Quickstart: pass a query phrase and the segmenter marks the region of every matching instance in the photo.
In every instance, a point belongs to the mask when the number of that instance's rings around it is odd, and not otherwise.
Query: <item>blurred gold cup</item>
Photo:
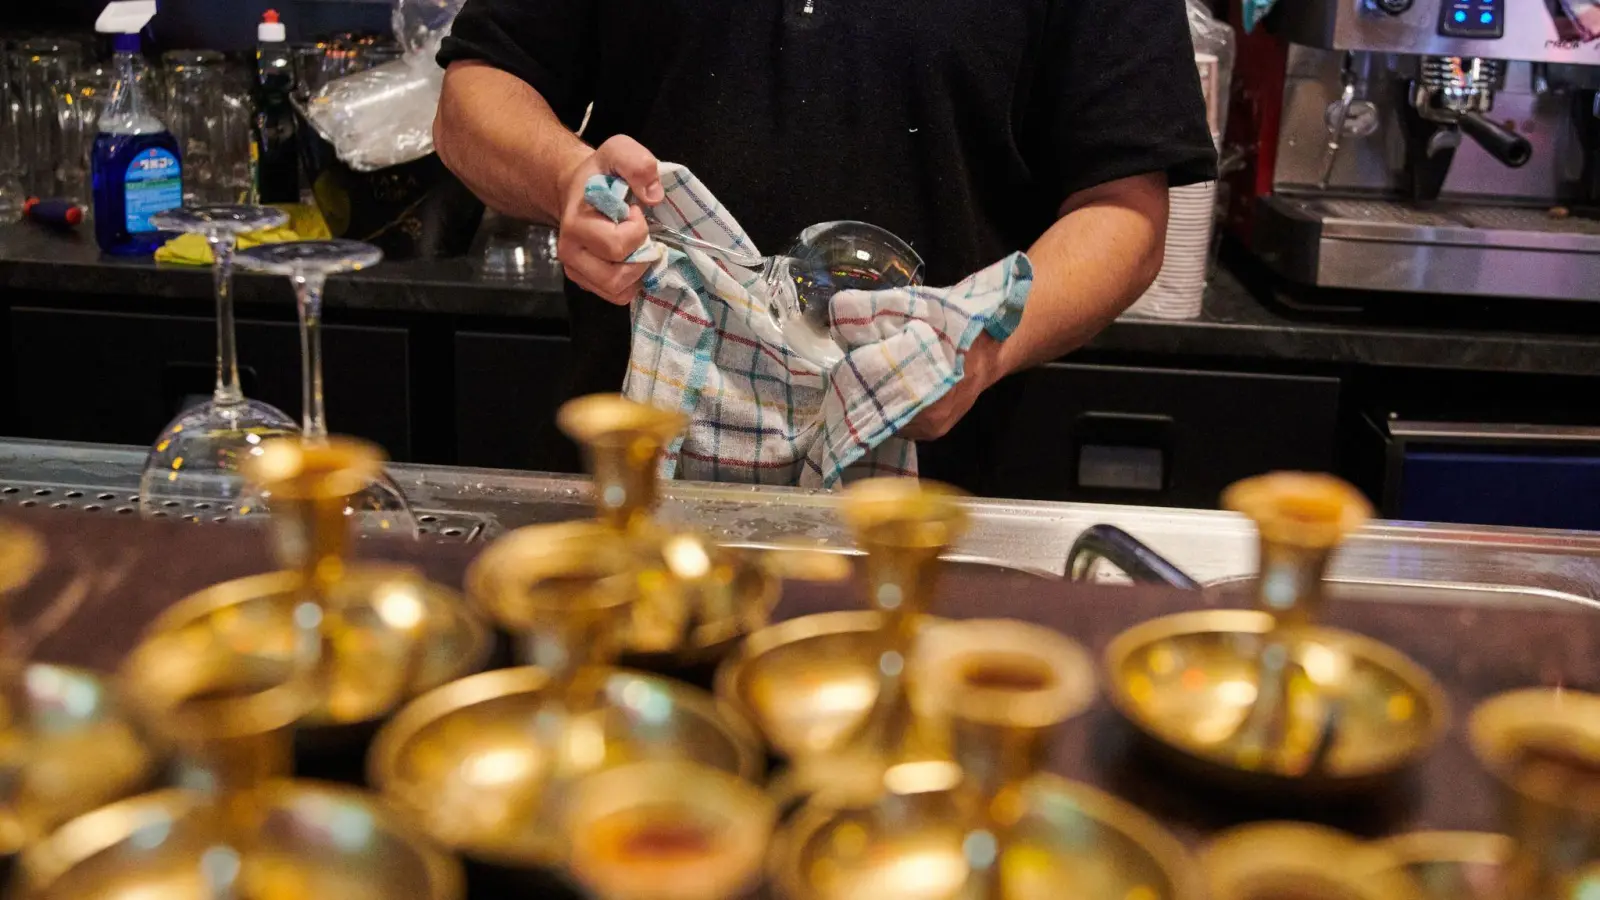
[[[1541,688],[1512,691],[1485,700],[1473,712],[1469,722],[1469,739],[1475,755],[1498,782],[1503,828],[1517,844],[1506,875],[1507,898],[1577,897],[1579,887],[1592,882],[1593,866],[1600,861],[1600,695],[1562,689]]]
[[[636,763],[606,770],[582,779],[572,791],[564,821],[569,871],[600,900],[729,900],[741,896],[757,882],[777,815],[776,806],[759,788],[729,773],[687,761],[658,760]]]

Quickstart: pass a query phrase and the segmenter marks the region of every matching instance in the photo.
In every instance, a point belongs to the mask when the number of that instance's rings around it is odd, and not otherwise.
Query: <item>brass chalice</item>
[[[1443,691],[1428,673],[1400,652],[1363,636],[1315,624],[1322,601],[1324,573],[1337,546],[1371,511],[1357,491],[1332,477],[1281,472],[1241,482],[1225,493],[1225,504],[1252,517],[1260,531],[1261,561],[1256,610],[1212,610],[1174,615],[1141,623],[1115,638],[1104,653],[1112,703],[1127,720],[1191,772],[1234,787],[1311,795],[1368,789],[1421,758],[1446,730],[1449,714]]]
[[[1381,843],[1367,843],[1335,829],[1302,823],[1266,822],[1237,827],[1213,839],[1201,852],[1200,864],[1210,900],[1278,900],[1287,896],[1301,900],[1427,900],[1391,848]]]
[[[573,786],[592,774],[626,762],[685,758],[744,779],[756,778],[760,763],[758,739],[747,724],[708,694],[680,682],[610,666],[626,639],[639,589],[636,548],[628,536],[593,521],[520,529],[475,560],[467,579],[476,602],[517,639],[534,665],[479,674],[446,685],[413,701],[380,731],[369,758],[369,780],[435,839],[476,860],[514,869],[547,869],[562,861],[561,816]]]
[[[912,648],[934,597],[943,552],[957,541],[966,519],[958,491],[938,485],[909,479],[874,479],[855,484],[844,492],[843,511],[863,551],[863,591],[874,608],[873,612],[820,614],[775,624],[752,635],[717,673],[717,694],[746,713],[776,750],[791,763],[783,790],[800,796],[820,787],[834,793],[876,796],[886,766],[934,753],[927,735],[917,728],[906,687],[906,671]]]
[[[34,578],[48,557],[44,539],[23,526],[0,520],[0,857],[11,857],[70,818],[141,789],[154,775],[155,759],[128,719],[111,689],[97,673],[70,667],[28,662],[19,655],[7,625],[11,598]]]
[[[669,528],[653,518],[659,499],[660,469],[664,455],[689,424],[686,415],[633,402],[618,395],[595,395],[571,400],[558,411],[558,426],[583,448],[592,476],[597,519],[605,527],[628,537],[637,554],[639,592],[633,604],[624,650],[625,657],[647,668],[675,668],[716,662],[746,635],[764,625],[778,597],[782,574],[757,553],[723,546],[693,531]]]
[[[400,821],[376,796],[350,788],[291,780],[292,732],[299,718],[317,706],[315,660],[320,639],[313,605],[302,606],[300,654],[290,657],[234,651],[199,630],[151,634],[126,660],[120,673],[123,690],[157,735],[174,747],[199,779],[198,789],[167,789],[112,804],[75,819],[23,853],[13,879],[12,895],[23,898],[150,897],[203,900],[296,897],[388,898],[392,900],[461,900],[464,881],[458,864]]]
[[[381,474],[383,457],[377,448],[356,440],[338,438],[309,445],[289,438],[268,442],[246,466],[247,476],[274,496],[273,533],[284,571],[226,582],[196,593],[163,613],[150,628],[151,634],[182,633],[267,657],[290,658],[302,633],[295,615],[314,614],[320,643],[315,672],[317,702],[301,722],[301,743],[320,752],[364,740],[377,723],[409,699],[484,666],[491,648],[491,633],[456,592],[430,582],[409,567],[349,560],[352,531],[345,509],[348,498]]]
[[[865,804],[841,804],[817,795],[800,810],[773,846],[772,877],[781,895],[792,900],[870,900],[876,898],[1035,900],[1067,896],[1196,898],[1193,867],[1179,843],[1146,817],[1120,801],[1085,786],[1039,774],[1058,726],[1087,707],[1094,695],[1093,667],[1085,650],[1052,630],[1013,621],[971,621],[938,624],[924,631],[911,664],[913,704],[927,729],[944,733],[949,758],[901,761],[885,770],[878,798]]]
[[[1506,835],[1484,832],[1421,831],[1402,834],[1379,841],[1376,845],[1386,853],[1376,865],[1398,866],[1415,884],[1424,900],[1508,900],[1506,879],[1515,853],[1516,843]]]
[[[1558,688],[1539,688],[1505,692],[1480,703],[1469,718],[1468,735],[1474,754],[1498,783],[1502,825],[1514,848],[1503,870],[1505,897],[1578,898],[1593,896],[1600,870],[1600,695]]]

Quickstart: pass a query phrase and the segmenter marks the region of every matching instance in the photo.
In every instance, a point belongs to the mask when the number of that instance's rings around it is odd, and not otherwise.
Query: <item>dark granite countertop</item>
[[[1248,261],[1230,257],[1212,281],[1201,318],[1191,321],[1120,320],[1089,345],[1090,352],[1194,360],[1223,359],[1320,364],[1411,367],[1564,375],[1600,375],[1600,304],[1292,291],[1256,270]],[[212,289],[209,271],[102,257],[87,232],[64,235],[27,224],[0,226],[0,288],[12,303],[49,304],[56,295],[79,305],[99,297],[138,296],[209,304]],[[560,328],[565,303],[557,290],[488,279],[470,259],[387,262],[363,274],[331,279],[326,296],[328,308],[543,322]],[[240,276],[237,293],[241,305],[288,304],[291,294],[282,279]]]
[[[49,302],[44,295],[109,296],[140,296],[172,301],[194,301],[211,305],[213,286],[210,269],[178,265],[159,265],[148,259],[125,259],[102,255],[87,228],[68,234],[24,223],[0,226],[0,291],[29,291],[29,303]],[[565,319],[565,301],[559,291],[485,279],[467,258],[386,262],[362,274],[330,278],[324,299],[329,308],[553,319]],[[236,301],[242,305],[290,302],[293,294],[283,278],[240,273],[236,280]]]

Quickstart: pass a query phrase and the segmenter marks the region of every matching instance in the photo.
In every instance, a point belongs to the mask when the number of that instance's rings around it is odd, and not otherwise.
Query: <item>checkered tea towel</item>
[[[1032,284],[1032,264],[1019,252],[948,289],[920,288],[841,292],[832,299],[832,333],[848,355],[829,372],[792,353],[771,313],[761,273],[736,267],[699,250],[681,251],[649,240],[630,259],[652,264],[632,309],[632,345],[624,392],[632,400],[688,413],[692,422],[682,441],[668,449],[661,474],[668,478],[832,488],[849,478],[916,473],[915,444],[894,435],[963,378],[964,355],[982,331],[1004,341],[1015,329]],[[742,253],[759,254],[744,231],[703,184],[681,165],[660,165],[666,201],[646,210],[647,219]],[[619,177],[597,176],[586,185],[586,198],[596,208],[618,222],[627,215],[628,186]]]

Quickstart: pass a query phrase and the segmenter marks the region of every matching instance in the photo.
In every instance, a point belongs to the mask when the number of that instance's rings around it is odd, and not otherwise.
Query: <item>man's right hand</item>
[[[664,200],[664,189],[660,181],[657,159],[634,139],[619,135],[608,140],[568,169],[561,179],[559,187],[563,205],[559,228],[558,255],[567,276],[580,287],[616,305],[629,305],[637,294],[648,264],[628,264],[623,262],[646,241],[649,230],[641,209],[633,206],[624,222],[616,223],[590,205],[584,198],[586,182],[596,174],[618,175],[627,182],[635,198],[650,207]]]

